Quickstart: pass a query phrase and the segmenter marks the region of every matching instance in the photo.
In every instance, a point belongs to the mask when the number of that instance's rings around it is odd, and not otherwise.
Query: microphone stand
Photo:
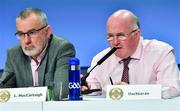
[[[86,79],[89,75],[92,70],[94,70],[94,68],[95,68],[99,65],[100,65],[110,56],[118,49],[114,47],[114,48],[111,49],[104,57],[99,60],[95,66],[94,65],[92,69],[91,67],[91,70],[86,73],[81,79],[81,86],[87,86],[88,88],[88,85],[86,81]],[[82,91],[82,94],[87,94],[98,91],[101,91],[101,89],[94,89],[90,90]]]
[[[91,69],[91,70],[84,75],[81,79],[81,86],[87,86],[86,78],[88,77],[90,73],[98,64],[97,64],[92,68]]]

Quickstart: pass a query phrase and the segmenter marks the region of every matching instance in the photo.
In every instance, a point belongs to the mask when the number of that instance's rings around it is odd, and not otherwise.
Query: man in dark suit
[[[22,11],[21,11],[19,15],[16,19],[16,25],[17,31],[15,34],[19,40],[20,44],[9,49],[8,50],[6,63],[4,71],[2,76],[0,80],[0,87],[22,87],[43,86],[47,86],[53,83],[57,83],[62,82],[62,98],[66,98],[68,94],[68,61],[69,57],[75,57],[75,49],[73,45],[68,41],[56,36],[52,34],[52,31],[50,25],[48,25],[46,14],[42,10],[35,8],[28,8]],[[55,100],[59,99],[56,96]]]

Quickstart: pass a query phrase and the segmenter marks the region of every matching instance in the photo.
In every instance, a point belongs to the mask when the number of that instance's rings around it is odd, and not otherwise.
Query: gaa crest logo
[[[109,97],[113,100],[118,100],[122,98],[124,93],[123,94],[123,90],[120,88],[112,88],[109,92]]]
[[[10,98],[10,92],[6,90],[1,90],[0,93],[0,102],[7,102]]]

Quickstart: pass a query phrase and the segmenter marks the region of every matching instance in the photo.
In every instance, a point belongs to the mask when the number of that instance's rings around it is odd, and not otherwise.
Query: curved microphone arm
[[[85,74],[84,75],[81,79],[81,86],[87,86],[86,79],[89,75],[92,70],[94,70],[94,68],[95,68],[99,65],[100,65],[109,57],[118,49],[115,47],[113,48],[102,58],[101,58],[93,68],[90,68],[92,69]]]

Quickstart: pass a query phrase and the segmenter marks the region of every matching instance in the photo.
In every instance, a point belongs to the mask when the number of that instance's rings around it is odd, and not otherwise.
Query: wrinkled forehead
[[[130,12],[126,10],[121,10],[119,11],[118,11],[112,14],[109,18],[107,22],[107,30],[113,29],[116,28],[127,30],[132,30],[132,29],[134,22],[135,18],[134,14],[133,14]]]
[[[115,33],[120,32],[126,32],[127,30],[127,32],[131,30],[132,23],[131,20],[123,18],[112,18],[114,19],[110,19],[107,24],[107,31],[110,32],[117,32]]]
[[[35,29],[40,27],[44,24],[43,23],[41,19],[39,19],[39,17],[34,14],[32,14],[30,15],[25,18],[17,18],[16,23],[16,27],[18,31],[22,31],[25,32],[31,29]]]

